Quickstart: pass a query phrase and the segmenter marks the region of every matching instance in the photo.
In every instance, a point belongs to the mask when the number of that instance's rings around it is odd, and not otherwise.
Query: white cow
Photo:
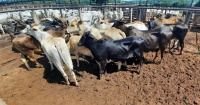
[[[1,13],[0,16],[0,29],[1,29],[3,34],[5,34],[5,33],[3,29],[2,24],[7,21],[8,15],[7,13]]]
[[[100,16],[99,18],[95,20],[93,26],[97,28],[98,29],[108,29],[112,27],[114,23],[115,22],[109,23],[108,20],[101,20]]]
[[[25,32],[34,37],[41,43],[41,46],[50,63],[51,67],[51,70],[53,70],[53,63],[61,73],[65,79],[67,84],[69,85],[70,83],[68,79],[68,77],[66,73],[64,71],[63,61],[66,66],[71,73],[72,76],[75,81],[75,85],[78,86],[78,81],[77,83],[76,77],[73,71],[73,66],[70,54],[64,38],[60,37],[54,37],[49,34],[46,32],[40,30],[40,26],[34,26],[33,28],[29,28],[25,30],[22,31]]]

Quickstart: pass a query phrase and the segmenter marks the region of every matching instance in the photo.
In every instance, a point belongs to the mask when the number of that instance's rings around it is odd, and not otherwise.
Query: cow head
[[[92,37],[93,37],[90,32],[91,31],[86,31],[88,32],[84,32],[84,33],[79,41],[77,45],[80,46],[85,46],[86,45],[88,41],[87,42],[87,38]]]
[[[52,35],[47,32],[46,32],[42,30],[40,30],[40,26],[38,25],[39,26],[30,27],[30,25],[27,25],[26,32],[26,34],[30,35],[34,37],[40,42],[44,39],[46,39],[50,37],[50,38],[53,37]]]
[[[149,22],[148,21],[149,29],[150,30],[155,29],[157,26],[156,22],[154,18],[151,18]]]
[[[74,34],[79,34],[80,29],[79,25],[82,25],[83,23],[84,22],[80,20],[80,21],[75,20],[73,21],[72,21],[69,25],[66,30],[67,30],[67,33]]]
[[[51,30],[55,30],[56,31],[60,30],[60,31],[66,28],[66,26],[61,20],[57,18],[53,18],[53,20],[45,19],[47,20],[42,20],[40,24],[41,25],[45,27],[43,30],[46,31]]]
[[[22,30],[26,28],[26,25],[23,21],[19,20],[7,20],[6,29],[7,32],[8,30],[8,33],[17,34],[19,34],[21,31]]]
[[[125,23],[121,20],[117,20],[119,21],[115,21],[112,27],[114,27],[120,29],[120,27],[122,27]]]

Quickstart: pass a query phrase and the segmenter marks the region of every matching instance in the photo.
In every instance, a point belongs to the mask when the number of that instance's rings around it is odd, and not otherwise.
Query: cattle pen
[[[0,9],[0,17],[1,19],[1,14],[14,13],[21,19],[23,19],[22,11],[30,11],[31,15],[36,10],[41,10],[43,14],[49,18],[52,16],[48,14],[48,10],[58,10],[60,14],[60,17],[66,18],[65,11],[70,10],[77,10],[79,14],[80,18],[82,11],[100,11],[104,14],[108,11],[123,11],[124,15],[119,18],[125,17],[123,18],[127,23],[135,20],[139,20],[145,23],[149,21],[148,12],[151,12],[155,10],[164,11],[181,11],[179,16],[182,16],[182,11],[187,11],[186,15],[182,17],[184,23],[191,27],[185,39],[185,47],[182,55],[177,54],[180,53],[175,50],[172,55],[166,48],[164,60],[159,64],[157,59],[154,63],[150,62],[143,64],[140,75],[134,72],[135,66],[128,64],[126,66],[122,66],[121,70],[117,71],[117,65],[112,63],[108,64],[107,69],[108,71],[101,80],[97,79],[98,73],[98,69],[81,57],[79,67],[76,66],[76,57],[72,54],[72,60],[75,70],[79,72],[83,77],[77,77],[79,84],[78,88],[73,85],[66,85],[61,73],[56,70],[51,71],[51,68],[47,58],[42,55],[37,55],[37,61],[42,64],[45,68],[35,68],[34,63],[29,65],[33,68],[29,71],[27,70],[20,58],[20,53],[12,50],[12,45],[10,37],[8,34],[4,34],[0,35],[0,98],[8,105],[83,105],[89,105],[93,104],[98,105],[152,105],[156,104],[167,105],[171,104],[174,105],[200,105],[200,65],[200,58],[199,47],[200,43],[198,39],[198,34],[200,31],[200,27],[194,27],[192,21],[191,22],[193,16],[200,11],[200,8],[179,8],[157,7],[134,6],[126,5],[70,5],[60,4],[56,5],[50,4],[52,5],[28,5],[2,6]],[[155,55],[152,51],[148,53],[144,53],[145,59],[151,59]],[[72,81],[71,77],[69,77]]]
[[[133,19],[136,19],[143,22],[149,21],[149,17],[151,17],[147,15],[150,14],[151,10],[169,11],[172,10],[177,11],[181,11],[181,12],[185,11],[188,13],[181,19],[183,19],[185,24],[186,24],[190,27],[192,27],[193,24],[191,20],[192,18],[192,14],[194,15],[199,13],[200,9],[200,8],[195,7],[187,8],[162,7],[149,7],[139,6],[121,5],[101,5],[103,6],[95,5],[70,5],[60,4],[52,5],[54,4],[49,5],[45,4],[40,5],[36,5],[32,4],[31,6],[30,4],[28,5],[9,6],[2,6],[0,9],[0,13],[14,12],[18,12],[21,19],[21,11],[32,10],[30,11],[39,10],[43,10],[46,17],[47,15],[48,17],[47,12],[49,9],[58,10],[60,11],[61,18],[66,16],[64,16],[62,11],[64,11],[67,9],[72,9],[77,10],[79,11],[79,15],[81,18],[81,11],[84,11],[84,9],[89,10],[98,10],[102,11],[103,14],[105,14],[105,11],[108,10],[114,11],[115,10],[123,10],[124,14],[123,18],[124,17],[127,22],[131,22],[135,20]],[[191,31],[196,32],[196,42],[198,42],[198,35],[197,33],[199,32],[198,29],[194,29],[194,26]],[[121,19],[122,17],[122,16],[120,17]],[[199,45],[198,48],[199,50]],[[147,11],[148,10],[150,11]]]

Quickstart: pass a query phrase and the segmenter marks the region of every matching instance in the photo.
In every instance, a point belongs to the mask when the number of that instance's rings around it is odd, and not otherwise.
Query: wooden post
[[[103,8],[103,16],[105,16],[106,8]]]
[[[138,9],[138,20],[141,21],[141,14],[142,14],[140,9]]]
[[[80,20],[84,19],[82,17],[82,12],[80,7],[79,10],[79,14]]]
[[[62,9],[60,9],[61,18],[63,18]]]
[[[49,17],[47,13],[47,9],[44,9],[44,12],[47,19]]]
[[[20,20],[23,20],[23,15],[21,11],[19,11]]]
[[[119,11],[120,15],[119,17],[120,19],[124,16],[120,13],[123,12],[122,9],[123,8],[119,8]]]
[[[130,24],[133,20],[133,8],[129,8],[130,12]]]
[[[140,21],[145,22],[146,20],[146,13],[147,9],[141,9],[140,12],[141,10],[140,14],[141,12],[140,16],[141,14]]]

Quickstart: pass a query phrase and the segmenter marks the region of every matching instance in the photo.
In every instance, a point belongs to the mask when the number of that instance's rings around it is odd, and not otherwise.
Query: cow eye
[[[73,27],[74,27],[74,25],[70,25]]]

